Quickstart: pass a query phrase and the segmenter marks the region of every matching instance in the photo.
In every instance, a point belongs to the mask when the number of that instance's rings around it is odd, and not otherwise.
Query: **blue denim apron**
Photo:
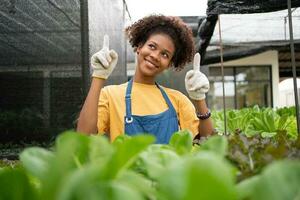
[[[146,115],[144,116],[132,115],[131,108],[131,95],[133,80],[131,79],[128,83],[126,91],[125,101],[126,105],[126,115],[124,121],[125,133],[132,136],[135,135],[148,133],[154,135],[156,138],[156,143],[163,144],[168,144],[171,137],[173,133],[178,131],[178,121],[176,112],[170,100],[164,90],[156,83],[155,84],[160,90],[168,106],[168,110],[158,114],[154,115]]]

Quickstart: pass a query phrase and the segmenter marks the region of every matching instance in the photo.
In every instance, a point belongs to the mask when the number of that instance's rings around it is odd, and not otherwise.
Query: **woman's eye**
[[[155,49],[155,46],[152,44],[147,45],[152,49]]]
[[[169,55],[166,53],[162,53],[162,56],[166,58],[169,58]]]

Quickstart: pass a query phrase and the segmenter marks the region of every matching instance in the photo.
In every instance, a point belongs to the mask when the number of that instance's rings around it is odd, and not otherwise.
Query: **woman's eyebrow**
[[[162,49],[165,51],[171,55],[172,55],[171,51],[167,49]],[[154,41],[150,40],[150,42],[154,43],[156,46],[160,46]]]

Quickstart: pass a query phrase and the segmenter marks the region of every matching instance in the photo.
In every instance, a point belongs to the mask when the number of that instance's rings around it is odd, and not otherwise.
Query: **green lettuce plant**
[[[252,108],[245,108],[238,110],[227,110],[226,114],[227,128],[227,134],[244,134],[248,137],[254,136],[258,134],[263,138],[272,137],[278,134],[283,134],[287,135],[291,139],[295,141],[297,137],[296,120],[295,116],[293,114],[293,108],[286,108],[286,110],[282,109],[277,111],[271,108],[259,108],[257,105]],[[221,111],[214,111],[212,117],[216,131],[220,134],[225,134],[224,113]]]
[[[88,136],[69,131],[58,136],[53,147],[47,149],[39,147],[26,148],[20,155],[20,166],[16,168],[0,167],[0,199],[8,199],[19,200],[23,199],[62,200],[71,200],[107,199],[111,200],[128,199],[137,200],[141,199],[176,200],[202,200],[227,199],[231,200],[238,199],[297,199],[300,193],[299,182],[299,160],[285,160],[265,165],[268,167],[262,167],[262,173],[258,173],[250,178],[245,177],[241,183],[239,178],[240,168],[231,159],[232,150],[236,148],[236,152],[241,152],[237,146],[232,146],[232,142],[229,137],[216,135],[208,138],[197,145],[193,146],[192,135],[187,131],[181,131],[174,134],[171,139],[169,144],[163,145],[153,144],[155,138],[150,135],[142,135],[131,137],[124,135],[120,136],[111,144],[105,136]],[[265,194],[272,192],[273,185],[275,190],[273,194],[282,193],[276,196]],[[242,151],[251,147],[246,142]],[[252,154],[254,167],[257,167],[254,154]],[[272,148],[267,151],[272,152]]]

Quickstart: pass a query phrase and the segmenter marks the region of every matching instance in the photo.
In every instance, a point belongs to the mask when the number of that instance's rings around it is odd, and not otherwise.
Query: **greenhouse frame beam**
[[[290,44],[291,56],[292,66],[293,80],[294,88],[295,104],[296,112],[297,128],[298,134],[300,134],[300,130],[299,129],[300,125],[299,118],[299,105],[298,98],[297,83],[297,79],[295,61],[295,55],[294,46],[293,31],[291,11],[291,0],[287,0],[288,8],[289,29],[290,40]]]
[[[83,96],[86,96],[88,91],[90,78],[89,73],[89,33],[88,14],[88,0],[80,0],[80,10],[81,20],[81,24],[80,29],[81,27],[81,63],[82,83],[82,88]]]
[[[224,72],[223,55],[223,46],[222,37],[221,22],[220,15],[218,15],[218,22],[219,38],[220,54],[221,73],[222,79],[222,87],[223,99],[222,97],[223,102],[223,106],[224,122],[224,134],[227,135],[227,125],[226,108],[225,93],[225,89]]]

